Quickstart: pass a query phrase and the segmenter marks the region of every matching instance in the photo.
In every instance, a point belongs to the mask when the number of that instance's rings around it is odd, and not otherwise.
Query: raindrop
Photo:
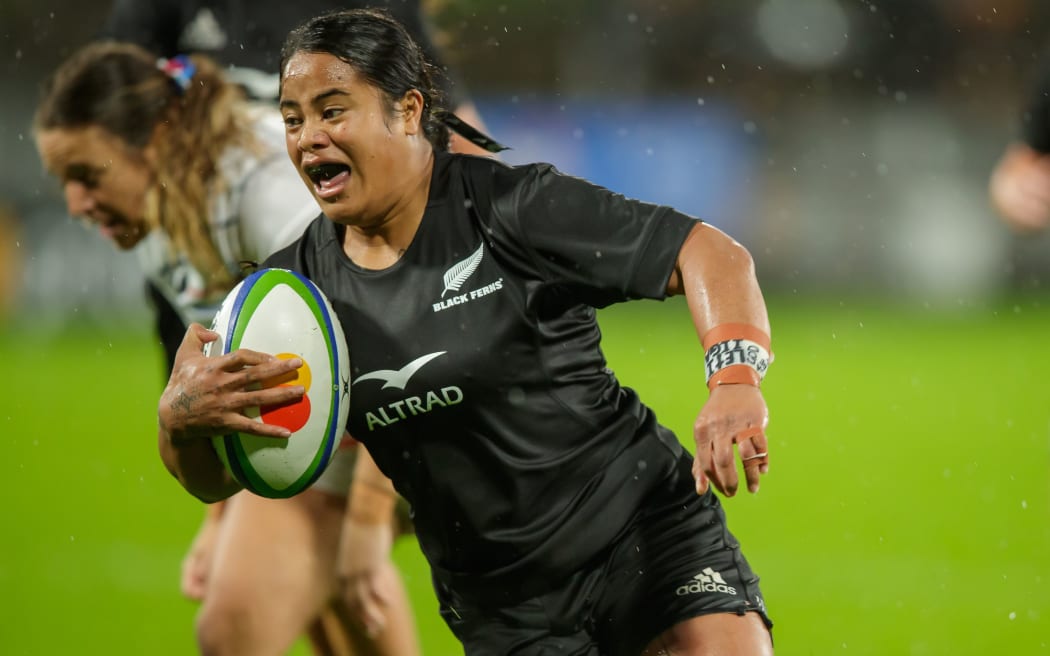
[[[697,104],[700,106],[704,106],[705,104],[705,100],[702,98],[698,98],[697,100]]]
[[[1011,611],[1008,616],[1008,619],[1012,621],[1016,619],[1016,612]]]
[[[525,403],[526,399],[526,395],[523,389],[519,387],[513,387],[507,391],[507,398],[510,403],[516,405],[521,405]]]

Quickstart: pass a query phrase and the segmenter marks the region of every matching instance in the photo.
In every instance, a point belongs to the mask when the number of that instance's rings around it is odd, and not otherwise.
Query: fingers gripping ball
[[[303,365],[289,376],[283,378],[270,380],[263,384],[263,388],[300,385],[305,389],[306,393],[297,401],[285,404],[262,406],[260,410],[260,418],[264,423],[281,426],[294,433],[302,429],[307,423],[311,414],[310,393],[312,379],[309,364],[303,359]],[[275,356],[283,361],[300,356],[290,353],[280,353]]]
[[[342,328],[327,298],[309,279],[296,272],[272,268],[253,273],[228,294],[211,327],[220,338],[206,347],[207,356],[221,356],[242,348],[272,354],[281,359],[300,358],[304,366],[285,376],[265,381],[261,388],[300,385],[306,390],[304,396],[293,402],[247,409],[244,414],[258,421],[287,428],[293,434],[287,439],[256,436],[239,432],[213,438],[213,445],[219,457],[230,472],[244,487],[261,496],[279,498],[294,496],[312,485],[328,465],[344,432],[349,408],[349,357]]]

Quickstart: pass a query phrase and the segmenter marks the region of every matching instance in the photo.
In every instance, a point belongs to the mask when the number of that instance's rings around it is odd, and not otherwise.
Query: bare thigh
[[[335,560],[345,500],[319,491],[308,490],[290,499],[265,499],[243,491],[232,498],[224,512],[207,591],[201,612],[202,620],[235,621],[240,653],[282,653],[294,643],[333,595]]]
[[[742,615],[731,613],[719,613],[695,617],[677,624],[662,633],[646,647],[642,656],[772,656],[773,650],[770,632],[757,612],[749,612]]]

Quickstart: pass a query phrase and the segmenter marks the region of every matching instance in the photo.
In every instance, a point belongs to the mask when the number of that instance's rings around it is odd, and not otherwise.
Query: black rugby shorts
[[[682,457],[673,476],[647,499],[624,534],[601,557],[569,577],[553,591],[504,607],[463,596],[442,583],[435,584],[443,618],[463,645],[466,656],[637,656],[654,638],[677,623],[709,613],[759,613],[766,625],[772,628],[756,577],[729,530],[718,497],[711,491],[700,497],[695,492],[689,456]]]

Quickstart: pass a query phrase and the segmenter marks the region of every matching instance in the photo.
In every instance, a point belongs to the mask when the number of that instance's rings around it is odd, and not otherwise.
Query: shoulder
[[[311,197],[294,166],[288,158],[285,147],[283,124],[279,113],[273,108],[247,104],[238,108],[238,119],[246,129],[244,138],[224,149],[219,159],[219,169],[226,190],[251,189],[251,196],[278,202],[278,207],[287,208],[289,204],[298,205]]]
[[[488,197],[493,202],[501,202],[513,199],[526,200],[520,197],[523,190],[533,190],[551,182],[562,175],[552,164],[542,162],[512,165],[487,157],[457,154],[453,156],[459,161],[464,181],[470,190]]]
[[[283,147],[284,139],[284,124],[280,111],[275,107],[265,103],[253,102],[247,102],[242,106],[245,116],[254,134],[270,143],[280,143]]]
[[[286,245],[273,252],[264,262],[263,267],[276,267],[292,269],[308,273],[312,267],[312,263],[319,259],[319,255],[327,245],[337,238],[334,225],[324,214],[318,213],[315,217],[296,238]]]

